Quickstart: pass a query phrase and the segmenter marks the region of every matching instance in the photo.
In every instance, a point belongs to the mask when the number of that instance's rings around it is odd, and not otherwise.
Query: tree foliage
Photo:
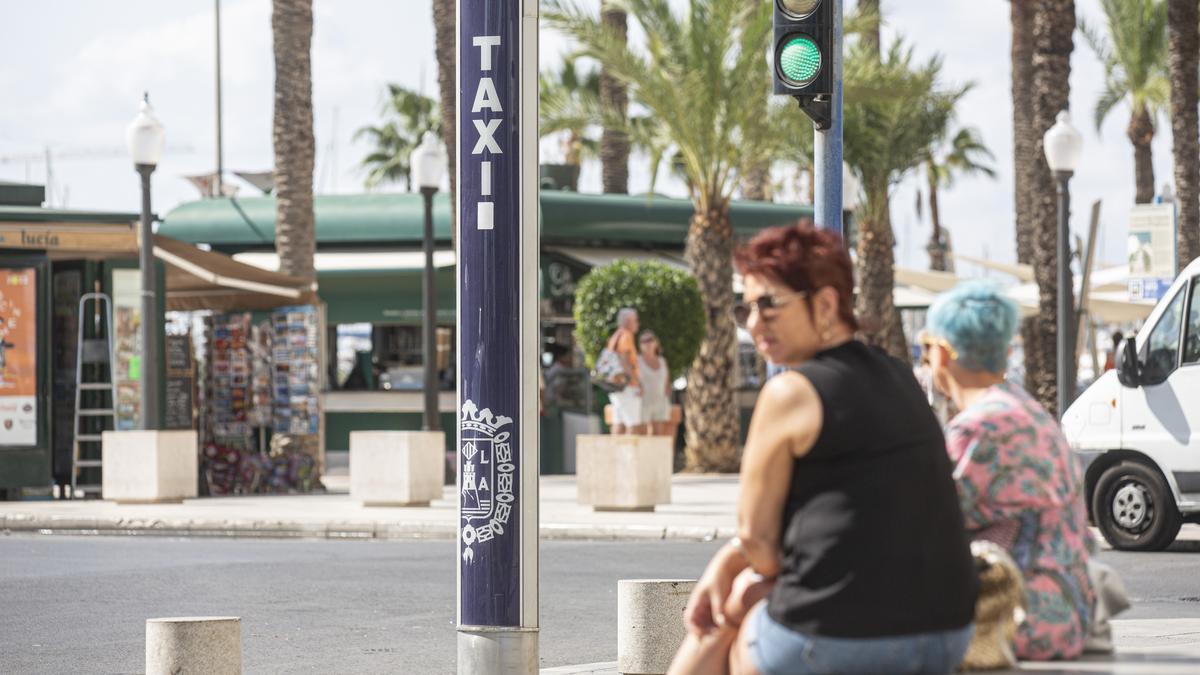
[[[397,183],[403,180],[407,191],[412,191],[410,157],[426,131],[440,132],[441,122],[437,104],[435,100],[397,84],[388,83],[386,95],[380,111],[382,121],[379,125],[361,127],[354,135],[355,139],[366,138],[373,146],[361,164],[368,172],[365,181],[366,188],[373,188],[383,183]]]
[[[698,353],[705,331],[705,318],[698,285],[692,275],[658,262],[619,261],[609,265],[594,269],[582,278],[577,287],[574,309],[576,323],[575,336],[591,367],[617,326],[617,313],[621,308],[630,307],[638,311],[642,329],[649,329],[657,335],[670,368],[670,376],[674,378],[682,375]]]
[[[1079,29],[1105,69],[1104,87],[1094,109],[1094,121],[1098,131],[1111,111],[1122,101],[1127,101],[1133,110],[1147,108],[1155,119],[1166,109],[1170,99],[1170,82],[1168,67],[1167,6],[1165,0],[1100,0],[1106,19],[1107,35],[1094,25],[1082,21]]]

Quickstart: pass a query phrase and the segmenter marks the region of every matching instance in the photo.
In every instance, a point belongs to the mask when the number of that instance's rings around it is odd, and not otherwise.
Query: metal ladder
[[[102,467],[102,430],[93,424],[81,430],[83,420],[109,418],[108,429],[116,429],[115,404],[117,400],[114,375],[116,361],[113,349],[113,313],[111,299],[104,293],[92,292],[80,297],[75,386],[75,407],[73,431],[71,483],[71,497],[92,492],[99,495],[102,486],[98,483],[80,484],[81,469]],[[85,339],[86,306],[89,301],[93,302],[93,332],[104,336]],[[99,366],[98,380],[84,381],[85,366]],[[102,400],[105,390],[110,394],[107,406]]]

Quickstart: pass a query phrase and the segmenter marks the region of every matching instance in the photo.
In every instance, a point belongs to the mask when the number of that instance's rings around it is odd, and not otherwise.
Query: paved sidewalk
[[[1090,655],[1078,661],[1064,662],[1021,663],[1018,669],[1006,671],[991,671],[1003,673],[1023,673],[1027,672],[1068,674],[1087,673],[1113,673],[1121,675],[1190,675],[1200,672],[1200,619],[1157,619],[1123,620],[1115,619],[1113,623],[1117,654],[1110,656]],[[541,675],[618,675],[616,661],[541,669]]]
[[[423,508],[365,507],[349,498],[345,476],[327,476],[328,494],[213,497],[186,500],[181,504],[119,505],[101,500],[55,500],[0,502],[0,531],[57,534],[114,534],[141,535],[306,538],[454,538],[457,525],[457,503],[453,486],[448,486],[442,498]],[[658,506],[654,512],[597,512],[576,503],[576,484],[573,476],[548,476],[540,479],[541,537],[547,539],[660,539],[707,540],[732,536],[735,524],[734,507],[739,489],[736,475],[677,475],[673,479],[671,504]]]
[[[186,500],[181,504],[120,505],[102,500],[40,500],[0,502],[0,532],[77,534],[356,539],[455,538],[457,523],[457,503],[452,485],[447,487],[441,499],[424,508],[364,507],[348,497],[348,476],[337,468],[323,479],[330,492],[324,494],[211,497]],[[540,534],[543,539],[601,540],[660,539],[706,541],[734,535],[738,480],[736,475],[678,474],[672,477],[672,501],[649,512],[597,512],[576,503],[575,476],[545,476],[540,479]],[[1175,548],[1200,548],[1200,525],[1184,525]]]

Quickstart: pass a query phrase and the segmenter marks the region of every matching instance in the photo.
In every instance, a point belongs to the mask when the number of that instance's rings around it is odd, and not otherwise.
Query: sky
[[[5,21],[0,24],[0,72],[0,180],[46,182],[49,154],[51,205],[133,212],[140,208],[139,182],[124,147],[124,133],[145,90],[167,134],[167,147],[153,181],[153,207],[160,215],[200,194],[183,176],[215,170],[214,0],[122,0],[118,13],[114,3],[80,0],[31,3],[20,0],[0,0]],[[901,35],[921,59],[942,54],[946,84],[975,83],[958,108],[958,125],[975,127],[996,157],[997,179],[964,178],[940,195],[943,224],[951,231],[956,251],[999,261],[1014,261],[1009,3],[1004,0],[883,0],[885,44]],[[368,147],[353,137],[357,129],[377,122],[386,82],[395,82],[436,97],[437,91],[431,4],[428,0],[314,0],[313,77],[317,157],[314,185],[319,194],[362,192],[365,173],[359,165]],[[273,61],[270,26],[270,0],[225,0],[221,1],[224,163],[228,171],[263,171],[272,168]],[[1103,198],[1099,258],[1114,264],[1124,259],[1126,227],[1134,192],[1132,149],[1124,134],[1129,108],[1119,106],[1097,133],[1091,113],[1103,82],[1102,67],[1077,32],[1071,72],[1071,107],[1084,140],[1083,159],[1072,185],[1074,231],[1085,234],[1091,201]],[[892,204],[898,260],[904,266],[924,268],[930,228],[927,212],[919,219],[915,206],[915,177],[897,186]],[[1164,118],[1153,146],[1157,186],[1173,181],[1169,122]],[[543,30],[540,47],[541,69],[554,68],[570,45],[563,37]],[[649,182],[648,161],[636,155],[631,160],[631,193],[646,192]],[[600,166],[596,162],[582,168],[581,191],[600,191]],[[1099,0],[1075,0],[1082,20],[1101,25]],[[655,191],[684,197],[681,183],[660,179]],[[542,161],[562,159],[556,142],[541,143]],[[244,197],[258,191],[228,175]],[[963,265],[960,272],[975,275],[981,270]]]

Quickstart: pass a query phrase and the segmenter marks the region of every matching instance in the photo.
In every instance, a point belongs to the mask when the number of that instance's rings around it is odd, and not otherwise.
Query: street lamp
[[[150,180],[162,153],[165,134],[163,127],[155,118],[146,93],[138,115],[127,128],[126,135],[127,146],[141,180],[142,207],[141,212],[139,257],[141,272],[142,314],[141,320],[142,350],[140,374],[142,394],[142,428],[146,430],[160,430],[159,398],[157,325],[161,319],[157,312],[156,292],[157,284],[151,214]]]
[[[1069,182],[1080,160],[1082,145],[1082,136],[1072,125],[1069,112],[1064,110],[1058,113],[1056,123],[1044,134],[1044,150],[1048,166],[1054,174],[1058,187],[1058,290],[1057,345],[1058,413],[1061,420],[1074,396],[1075,384],[1075,343],[1072,337],[1074,312],[1072,277],[1070,266],[1069,227],[1070,199]]]
[[[440,430],[438,403],[438,383],[436,363],[436,291],[433,258],[434,237],[433,232],[433,196],[438,190],[447,168],[448,159],[443,145],[432,131],[426,131],[410,159],[411,181],[419,187],[424,199],[425,216],[423,238],[423,248],[425,260],[423,280],[424,311],[423,332],[424,386],[424,402],[423,429],[433,431]]]

